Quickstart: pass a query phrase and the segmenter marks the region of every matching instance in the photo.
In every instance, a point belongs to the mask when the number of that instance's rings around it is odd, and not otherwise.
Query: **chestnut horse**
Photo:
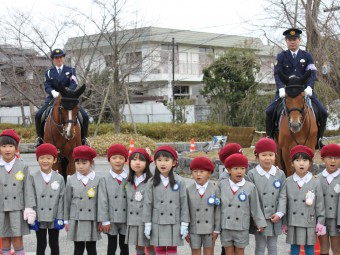
[[[73,149],[77,146],[81,145],[81,128],[78,119],[78,113],[80,108],[79,97],[85,90],[85,85],[83,85],[75,91],[67,90],[60,82],[58,85],[58,90],[60,94],[56,99],[53,106],[52,111],[47,118],[44,130],[44,142],[54,144],[58,150],[58,158],[57,163],[53,165],[53,169],[57,171],[63,176],[66,182],[67,175],[71,175],[75,173],[75,165],[72,156]]]
[[[304,145],[309,147],[314,150],[317,143],[317,135],[318,129],[315,116],[308,96],[305,96],[304,89],[305,89],[304,84],[310,76],[310,72],[307,72],[305,75],[299,78],[295,76],[288,77],[281,73],[279,74],[280,78],[286,85],[285,90],[287,95],[282,99],[283,111],[279,127],[279,132],[275,139],[277,143],[278,152],[277,161],[277,166],[285,171],[287,177],[293,174],[290,157],[290,150],[296,145]]]

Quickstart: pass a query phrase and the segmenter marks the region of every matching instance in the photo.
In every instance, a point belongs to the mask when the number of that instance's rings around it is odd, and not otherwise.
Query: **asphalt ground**
[[[60,249],[60,254],[73,254],[74,247],[72,242],[66,240],[66,230],[61,230],[59,239]],[[36,239],[35,232],[31,230],[31,234],[24,236],[24,246],[26,255],[31,255],[35,254],[36,246]],[[96,158],[94,170],[98,175],[102,175],[111,168],[110,167],[105,157]],[[35,154],[21,154],[21,157],[26,163],[29,167],[31,174],[39,170],[39,166],[36,160]],[[106,255],[107,243],[107,236],[104,234],[102,234],[102,239],[97,242],[97,255]],[[278,254],[288,254],[289,246],[285,242],[285,236],[281,235],[278,239]],[[247,255],[254,254],[255,247],[255,243],[254,236],[250,234],[250,244],[246,247],[245,254]],[[178,254],[184,254],[182,255],[192,254],[189,245],[185,242],[184,246],[178,247]],[[215,254],[221,254],[221,244],[219,238],[216,242],[215,249]],[[185,178],[187,185],[189,185],[194,181],[189,178]],[[130,254],[134,254],[135,250],[134,246],[130,246]],[[50,254],[49,246],[47,247],[46,254]],[[118,247],[116,254],[120,254]],[[150,169],[154,169],[154,165],[152,165]]]

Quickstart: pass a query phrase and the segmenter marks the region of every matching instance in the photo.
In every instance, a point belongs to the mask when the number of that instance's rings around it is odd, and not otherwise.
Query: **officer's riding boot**
[[[327,119],[323,119],[318,123],[320,123],[318,127],[317,147],[320,149],[324,146],[326,145],[324,144],[323,143],[324,138],[323,135],[326,128]]]
[[[37,136],[34,146],[36,148],[40,146],[42,143],[43,145],[43,141],[41,132],[41,128],[40,121],[36,121],[36,132]]]
[[[266,136],[270,138],[273,138],[273,127],[272,118],[268,116],[266,116]]]

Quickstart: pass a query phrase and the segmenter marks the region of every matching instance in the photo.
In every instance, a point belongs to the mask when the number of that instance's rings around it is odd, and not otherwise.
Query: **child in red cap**
[[[233,154],[243,154],[242,148],[240,144],[236,143],[227,143],[219,152],[219,158],[223,165],[227,157]],[[219,180],[227,178],[228,180],[229,176],[227,171],[223,171],[219,177]],[[223,252],[221,253],[224,254]],[[221,250],[223,251],[223,249]]]
[[[286,181],[287,207],[287,212],[286,216],[288,228],[286,242],[292,245],[291,246],[290,255],[298,255],[300,252],[300,246],[303,245],[306,255],[314,254],[314,246],[316,242],[316,235],[322,235],[326,234],[326,229],[324,225],[325,219],[325,213],[323,193],[319,178],[317,176],[313,176],[311,172],[309,172],[312,166],[314,154],[313,150],[306,146],[298,145],[291,149],[290,154],[292,164],[292,168],[296,171],[293,175],[288,177]]]
[[[154,176],[148,183],[148,187],[146,189],[143,210],[143,220],[145,224],[144,232],[146,237],[150,240],[150,244],[156,246],[156,254],[177,254],[177,246],[183,245],[183,239],[188,235],[188,227],[190,219],[185,181],[179,176],[174,173],[174,169],[178,163],[178,156],[176,151],[170,146],[161,146],[155,151],[154,160],[156,166]]]
[[[16,154],[18,150],[20,139],[19,135],[13,129],[5,129],[0,135],[0,151],[1,155],[0,164],[0,187],[1,191],[0,202],[1,206],[0,211],[0,235],[2,238],[2,255],[11,255],[11,243],[13,246],[16,254],[20,255],[24,254],[23,235],[28,235],[30,232],[28,224],[34,224],[36,214],[33,209],[36,205],[32,182],[29,171],[28,166],[24,163],[22,159],[16,158]]]
[[[97,206],[99,197],[98,190],[100,179],[92,169],[94,163],[94,159],[97,155],[96,151],[92,148],[88,146],[79,146],[74,149],[72,155],[75,161],[76,173],[69,177],[67,180],[64,205],[64,212],[65,228],[67,232],[67,240],[74,241],[74,254],[83,254],[86,246],[87,254],[92,255],[97,254],[96,247],[96,241],[101,240],[100,232],[101,224],[97,223]]]
[[[224,164],[228,171],[230,178],[221,180],[219,183],[219,187],[221,196],[221,242],[226,254],[244,254],[244,249],[249,243],[249,237],[250,217],[253,218],[257,227],[257,231],[262,232],[267,225],[261,209],[256,188],[254,184],[244,179],[245,173],[248,166],[248,160],[244,155],[238,154],[233,154],[225,160]]]
[[[335,208],[339,208],[340,178],[340,146],[337,144],[328,144],[321,149],[321,158],[325,165],[325,169],[318,175],[322,188],[324,196],[325,210],[325,222],[327,235],[319,236],[320,246],[320,254],[328,254],[331,247],[331,249],[334,255],[336,254],[340,254],[340,233],[338,232],[337,225],[340,225],[337,221],[338,216],[340,212]]]
[[[129,245],[136,245],[136,253],[140,255],[145,253],[145,248],[147,249],[149,255],[156,255],[155,250],[153,246],[150,246],[150,241],[145,237],[144,232],[144,225],[142,217],[143,205],[145,192],[147,185],[147,183],[152,176],[150,169],[150,164],[152,160],[146,149],[142,148],[138,148],[133,151],[129,157],[129,174],[127,180],[128,183],[126,187],[127,205],[127,223],[126,238],[125,242]]]
[[[189,204],[190,216],[189,233],[186,239],[190,245],[193,255],[200,255],[203,246],[203,255],[213,255],[215,242],[220,232],[220,199],[219,190],[215,184],[209,182],[209,178],[214,171],[215,166],[210,159],[203,157],[197,157],[191,161],[190,168],[195,183],[189,186],[187,190]]]
[[[255,226],[251,226],[251,233],[255,235],[256,246],[255,247],[255,254],[265,254],[266,246],[269,255],[277,255],[277,241],[278,235],[282,234],[282,222],[281,218],[286,214],[286,178],[284,172],[274,165],[277,151],[275,141],[268,138],[261,138],[255,145],[255,149],[254,151],[256,159],[259,163],[256,167],[248,171],[247,177],[249,181],[253,183],[257,189],[262,211],[265,217],[267,225],[264,232],[260,233],[256,231]]]
[[[61,175],[51,169],[53,165],[57,160],[57,149],[53,144],[45,143],[36,148],[36,157],[40,167],[40,171],[35,172],[32,176],[32,180],[37,204],[36,208],[37,214],[37,219],[31,228],[36,231],[37,245],[36,254],[45,254],[47,244],[46,239],[47,233],[48,231],[49,245],[50,243],[51,254],[59,254],[59,231],[64,228],[64,224],[63,220],[64,216],[64,202],[65,184],[64,179]]]
[[[126,199],[127,174],[123,168],[128,158],[128,151],[124,145],[120,144],[112,144],[107,151],[107,158],[110,165],[110,169],[100,183],[99,190],[98,220],[103,226],[102,231],[108,235],[108,254],[115,254],[117,247],[117,240],[119,235],[119,244],[121,255],[129,255],[129,246],[124,243],[126,232],[126,223],[127,197]]]

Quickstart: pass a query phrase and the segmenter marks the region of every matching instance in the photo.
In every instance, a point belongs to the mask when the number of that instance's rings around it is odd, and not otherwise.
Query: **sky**
[[[257,15],[263,12],[263,5],[266,0],[186,0],[127,0],[126,7],[127,5],[131,16],[137,15],[142,18],[148,24],[160,27],[180,29],[238,35],[256,36],[256,33],[245,28],[248,21],[256,19]],[[56,5],[61,5],[69,7],[75,7],[86,10],[90,10],[93,0],[60,0],[56,1],[48,0],[10,0],[8,1],[3,1],[1,5],[1,13],[5,13],[8,8],[15,8],[31,10],[37,15],[41,14],[45,15],[52,12],[55,13],[64,11]]]

